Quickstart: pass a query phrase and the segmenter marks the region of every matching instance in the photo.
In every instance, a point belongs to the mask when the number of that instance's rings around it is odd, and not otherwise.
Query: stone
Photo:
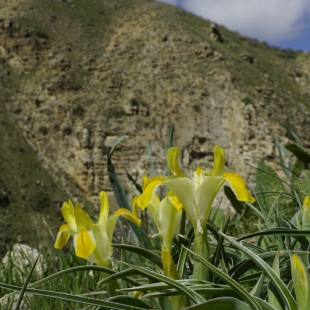
[[[2,264],[4,268],[11,268],[14,282],[17,278],[23,281],[26,279],[34,263],[38,258],[35,268],[33,272],[37,278],[41,278],[46,270],[47,266],[42,254],[40,254],[38,250],[29,246],[26,244],[21,244],[17,243],[13,246],[12,250],[7,252],[2,260]]]

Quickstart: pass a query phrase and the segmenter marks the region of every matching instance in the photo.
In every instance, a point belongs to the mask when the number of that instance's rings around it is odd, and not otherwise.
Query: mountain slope
[[[133,0],[111,1],[85,0],[50,1],[46,0],[13,0],[0,3],[0,15],[3,19],[0,29],[0,64],[2,73],[0,80],[6,86],[1,90],[7,94],[1,104],[5,118],[13,119],[11,132],[20,129],[36,153],[35,161],[40,161],[57,186],[56,191],[61,187],[67,196],[73,195],[97,202],[97,195],[100,190],[112,191],[106,171],[106,153],[120,135],[127,135],[114,156],[115,167],[125,185],[127,171],[140,181],[142,175],[148,170],[147,141],[150,145],[159,172],[163,170],[164,150],[171,122],[176,126],[175,141],[182,149],[182,163],[184,167],[193,167],[197,164],[212,165],[214,144],[219,144],[227,150],[227,166],[246,177],[250,186],[253,179],[253,169],[258,157],[266,156],[271,159],[276,156],[273,144],[273,136],[278,134],[283,142],[287,141],[282,123],[290,125],[309,146],[309,113],[309,54],[300,53],[272,48],[255,40],[243,37],[222,27],[217,27],[222,37],[222,42],[211,37],[211,23],[174,7],[153,1]],[[2,188],[8,188],[8,171],[1,178]],[[9,151],[3,153],[10,157]],[[2,145],[5,150],[10,146]]]

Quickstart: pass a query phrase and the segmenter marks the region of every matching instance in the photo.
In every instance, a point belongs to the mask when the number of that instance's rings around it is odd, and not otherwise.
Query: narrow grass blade
[[[26,290],[32,274],[34,270],[38,260],[41,257],[39,256],[38,256],[33,265],[24,283],[19,296],[18,300],[16,304],[15,310],[19,310],[21,304]]]

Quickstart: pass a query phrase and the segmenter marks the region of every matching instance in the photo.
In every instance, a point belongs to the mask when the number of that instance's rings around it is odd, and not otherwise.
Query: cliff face
[[[111,190],[106,168],[106,156],[109,149],[121,135],[127,135],[113,158],[116,170],[125,186],[127,172],[139,180],[148,170],[147,144],[151,146],[152,154],[159,172],[163,169],[165,154],[164,147],[167,143],[170,125],[175,124],[175,144],[181,146],[183,167],[194,168],[196,164],[211,165],[213,160],[213,148],[216,143],[227,150],[227,166],[244,176],[251,187],[257,157],[275,158],[274,135],[280,136],[282,142],[286,142],[284,123],[296,130],[308,146],[309,116],[308,100],[309,94],[309,55],[272,48],[255,40],[244,38],[221,27],[215,28],[220,31],[221,37],[214,35],[214,25],[175,8],[152,1],[122,0],[98,1],[69,0],[65,1],[13,0],[0,3],[0,53],[2,90],[7,117],[14,120],[54,181],[71,195],[84,196],[91,201],[96,201],[99,190]]]

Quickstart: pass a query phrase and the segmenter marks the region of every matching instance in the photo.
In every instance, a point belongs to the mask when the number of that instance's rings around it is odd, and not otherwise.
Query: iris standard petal
[[[151,201],[153,198],[154,193],[157,186],[161,185],[167,178],[168,177],[162,176],[155,176],[151,178],[146,180],[144,185],[143,188],[143,193],[142,193],[137,201],[137,205],[142,208],[142,210],[147,207],[147,206]]]
[[[103,226],[97,223],[92,227],[92,232],[94,237],[96,241],[96,248],[90,255],[87,259],[89,261],[98,265],[106,267],[109,267],[110,263],[110,259],[112,255],[113,249],[108,238],[106,227]]]
[[[141,220],[128,210],[124,208],[121,208],[117,210],[108,218],[107,222],[107,226],[106,226],[109,242],[112,242],[112,238],[116,222],[120,215],[121,216],[122,216],[129,220],[133,222],[138,226],[140,225]]]
[[[223,174],[223,177],[230,185],[238,200],[241,201],[247,201],[251,203],[255,202],[255,198],[250,194],[246,188],[244,180],[237,174],[236,173],[228,172]]]
[[[185,177],[185,175],[182,171],[179,166],[179,159],[180,151],[179,147],[172,147],[168,149],[167,154],[167,165],[170,172],[170,173],[176,177]]]
[[[158,210],[158,229],[161,235],[166,249],[171,253],[172,242],[175,235],[179,233],[182,212],[180,208],[179,211],[171,202],[170,197],[165,197],[160,203]]]
[[[225,165],[225,150],[220,147],[216,145],[214,149],[214,164],[213,168],[211,172],[211,175],[218,176],[222,175],[224,173]]]
[[[292,254],[291,259],[291,270],[294,288],[295,293],[297,302],[297,308],[301,310],[308,310],[310,305],[310,286],[309,288],[310,282],[310,277],[308,272],[304,264],[297,254]]]
[[[81,229],[90,230],[91,230],[91,228],[94,224],[89,215],[84,211],[79,203],[75,206],[75,218],[78,230],[79,232]]]
[[[191,222],[194,223],[194,221],[196,217],[197,202],[195,196],[195,187],[193,183],[190,179],[186,178],[170,178],[172,179],[167,179],[162,183],[171,189],[173,193],[177,196],[186,212]]]
[[[309,230],[310,230],[310,197],[308,196],[306,196],[303,202],[302,213],[302,229]],[[310,240],[310,239],[308,236],[307,238]]]
[[[69,198],[68,202],[64,202],[62,206],[62,213],[64,218],[67,223],[73,230],[77,231],[77,226],[75,218],[75,209],[73,205],[71,200]]]
[[[68,241],[70,237],[71,236],[70,231],[71,230],[69,225],[65,224],[62,224],[58,232],[54,246],[57,249],[61,249]]]
[[[77,236],[75,234],[75,251],[77,256],[82,258],[87,259],[94,250],[95,250],[96,246],[96,242],[94,237],[91,231],[88,231],[84,229],[81,229]]]
[[[192,180],[194,184],[196,189],[201,185],[204,179],[205,171],[198,166],[195,172],[192,172]]]
[[[200,187],[196,191],[195,196],[196,194],[197,203],[198,207],[196,219],[201,222],[196,225],[203,230],[206,223],[209,216],[213,201],[214,201],[215,197],[225,181],[223,177],[219,176],[205,176],[203,181]]]
[[[100,211],[98,221],[99,224],[104,226],[106,225],[109,213],[109,205],[108,198],[106,192],[102,191],[101,191],[99,195],[100,197]]]

